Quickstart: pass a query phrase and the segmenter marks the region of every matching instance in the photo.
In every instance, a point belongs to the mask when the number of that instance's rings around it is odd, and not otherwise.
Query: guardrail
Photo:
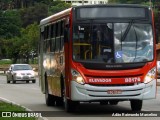
[[[0,67],[0,71],[3,71],[4,75],[6,72],[9,68]]]

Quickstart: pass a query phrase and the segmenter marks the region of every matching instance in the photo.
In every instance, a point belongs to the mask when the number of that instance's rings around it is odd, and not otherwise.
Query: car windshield
[[[135,23],[129,22],[131,23],[117,23],[85,24],[76,24],[73,29],[73,59],[76,61],[100,62],[104,63],[129,63],[142,62],[151,61],[153,58],[153,36],[151,24]]]
[[[13,70],[13,71],[24,70],[32,70],[32,67],[29,65],[14,65]]]

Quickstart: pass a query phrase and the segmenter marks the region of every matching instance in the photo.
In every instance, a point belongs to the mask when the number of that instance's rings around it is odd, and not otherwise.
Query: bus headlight
[[[156,67],[153,68],[149,71],[145,77],[144,82],[146,84],[150,82],[155,79],[156,79]]]
[[[78,83],[80,84],[84,84],[84,80],[82,76],[81,76],[79,72],[73,69],[71,69],[72,79]]]

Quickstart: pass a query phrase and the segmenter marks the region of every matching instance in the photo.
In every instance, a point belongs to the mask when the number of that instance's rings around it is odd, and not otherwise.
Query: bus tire
[[[49,94],[48,90],[48,86],[47,77],[45,77],[45,97],[46,105],[49,106],[54,106],[55,104],[55,96]]]
[[[75,112],[76,107],[80,104],[79,103],[78,101],[73,101],[69,99],[67,99],[66,92],[65,87],[66,89],[65,84],[63,80],[64,85],[63,83],[63,85],[62,98],[63,96],[64,107],[65,111],[70,113],[71,112]]]
[[[32,80],[32,83],[36,83],[36,80]]]
[[[71,112],[75,112],[76,108],[79,104],[81,102],[77,101],[73,101],[69,99],[67,99],[65,91],[64,90],[64,94],[63,98],[65,111],[70,113]]]
[[[63,106],[64,105],[63,98],[59,97],[57,97],[56,102],[56,106]]]
[[[131,100],[130,103],[132,111],[141,111],[143,102],[142,100]]]
[[[64,105],[65,111],[70,113],[71,112],[75,112],[77,106],[79,102],[70,100],[65,97]]]

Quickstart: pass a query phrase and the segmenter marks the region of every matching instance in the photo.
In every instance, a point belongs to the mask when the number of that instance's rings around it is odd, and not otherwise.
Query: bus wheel
[[[74,101],[67,99],[66,94],[64,89],[63,92],[63,97],[64,107],[66,112],[75,112],[76,107],[80,104],[79,103],[78,101]]]
[[[57,97],[56,100],[56,106],[63,106],[64,105],[63,100],[63,98]]]
[[[77,106],[79,103],[78,101],[73,101],[66,98],[65,97],[64,103],[65,111],[68,112],[75,112],[75,110]]]
[[[130,102],[132,111],[141,111],[143,101],[141,100],[131,100]]]
[[[49,94],[48,89],[48,85],[45,79],[45,97],[46,105],[49,106],[54,106],[55,104],[55,96]]]

